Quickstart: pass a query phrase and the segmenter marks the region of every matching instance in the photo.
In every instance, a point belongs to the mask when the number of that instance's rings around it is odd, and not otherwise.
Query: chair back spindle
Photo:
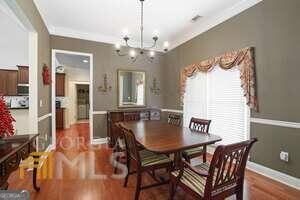
[[[236,188],[243,189],[243,185],[245,168],[249,153],[252,146],[257,140],[256,138],[250,140],[230,145],[222,145],[217,147],[213,156],[212,160],[210,164],[209,172],[209,176],[207,179],[204,194],[207,197],[211,195],[216,195],[231,188]]]
[[[132,131],[125,128],[121,126],[123,134],[124,134],[126,149],[128,157],[129,156],[133,159],[139,164],[140,164],[140,158],[138,149],[135,137],[133,132]]]
[[[208,120],[196,118],[192,117],[190,121],[189,128],[194,131],[200,132],[207,133],[209,132],[209,128],[210,126],[211,120]]]
[[[168,123],[173,125],[180,126],[181,122],[181,116],[179,115],[173,114],[169,114],[168,117]]]

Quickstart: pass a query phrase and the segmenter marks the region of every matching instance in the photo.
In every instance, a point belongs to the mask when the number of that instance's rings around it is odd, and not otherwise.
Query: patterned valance
[[[258,111],[258,105],[256,93],[256,85],[255,70],[254,51],[254,47],[249,47],[236,51],[235,51],[207,60],[203,61],[197,64],[193,64],[183,68],[181,72],[180,85],[181,101],[183,102],[184,93],[185,93],[186,82],[187,78],[192,76],[198,72],[208,72],[212,70],[216,66],[220,66],[222,69],[227,70],[237,66],[240,72],[241,86],[244,91],[244,95],[247,101],[247,105],[252,109]]]

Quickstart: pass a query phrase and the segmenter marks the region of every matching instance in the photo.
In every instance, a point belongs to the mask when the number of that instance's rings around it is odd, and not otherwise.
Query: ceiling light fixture
[[[88,63],[90,61],[86,60],[83,60],[84,63]]]
[[[121,45],[117,43],[115,46],[116,52],[119,56],[125,56],[130,55],[129,56],[134,63],[136,61],[138,56],[140,55],[143,56],[145,55],[145,51],[149,51],[149,55],[146,58],[151,62],[152,62],[155,56],[155,51],[154,53],[153,49],[156,45],[159,37],[158,38],[159,33],[158,30],[154,30],[152,40],[153,38],[153,45],[149,47],[145,47],[144,44],[144,6],[143,4],[145,0],[139,0],[141,3],[141,17],[140,36],[140,47],[134,47],[130,46],[128,42],[130,39],[128,35],[129,35],[129,31],[126,29],[123,30],[123,39],[125,42],[126,46],[130,48],[129,54],[128,53],[126,54],[121,53]],[[169,43],[165,41],[163,47],[165,52],[168,51],[169,45]],[[133,49],[135,49],[139,50],[139,54],[136,54],[135,50]]]

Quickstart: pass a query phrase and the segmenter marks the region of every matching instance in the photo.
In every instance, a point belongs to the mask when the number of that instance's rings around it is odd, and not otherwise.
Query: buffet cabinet
[[[107,119],[108,143],[111,148],[115,145],[117,139],[116,136],[120,134],[119,131],[120,131],[115,124],[115,123],[123,121],[129,121],[150,120],[160,120],[161,117],[161,113],[159,109],[154,109],[150,108],[152,109],[127,109],[108,111],[107,115]]]

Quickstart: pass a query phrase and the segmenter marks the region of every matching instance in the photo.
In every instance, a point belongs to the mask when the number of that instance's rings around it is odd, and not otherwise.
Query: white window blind
[[[203,73],[199,72],[194,76],[187,79],[186,86],[186,90],[184,98],[184,104],[183,108],[184,112],[184,117],[183,115],[184,121],[183,126],[188,127],[189,125],[190,119],[193,117],[202,118],[206,118],[207,114],[207,101],[206,103],[207,84],[206,73]]]
[[[188,126],[191,117],[196,117],[213,120],[212,121],[209,132],[221,136],[223,140],[219,143],[226,144],[234,143],[248,139],[249,127],[249,109],[246,104],[246,100],[243,95],[243,91],[241,87],[241,83],[239,70],[235,67],[230,70],[224,70],[217,66],[210,73],[197,73],[193,78],[188,78],[186,88],[186,93],[184,97],[184,125]]]
[[[221,143],[226,144],[234,143],[248,139],[248,108],[246,104],[246,100],[243,94],[243,90],[241,87],[241,83],[239,70],[235,67],[230,70],[224,70],[219,67],[215,67],[213,71],[207,74],[207,115],[208,119],[212,120],[210,131],[212,133],[218,134],[223,138]]]

